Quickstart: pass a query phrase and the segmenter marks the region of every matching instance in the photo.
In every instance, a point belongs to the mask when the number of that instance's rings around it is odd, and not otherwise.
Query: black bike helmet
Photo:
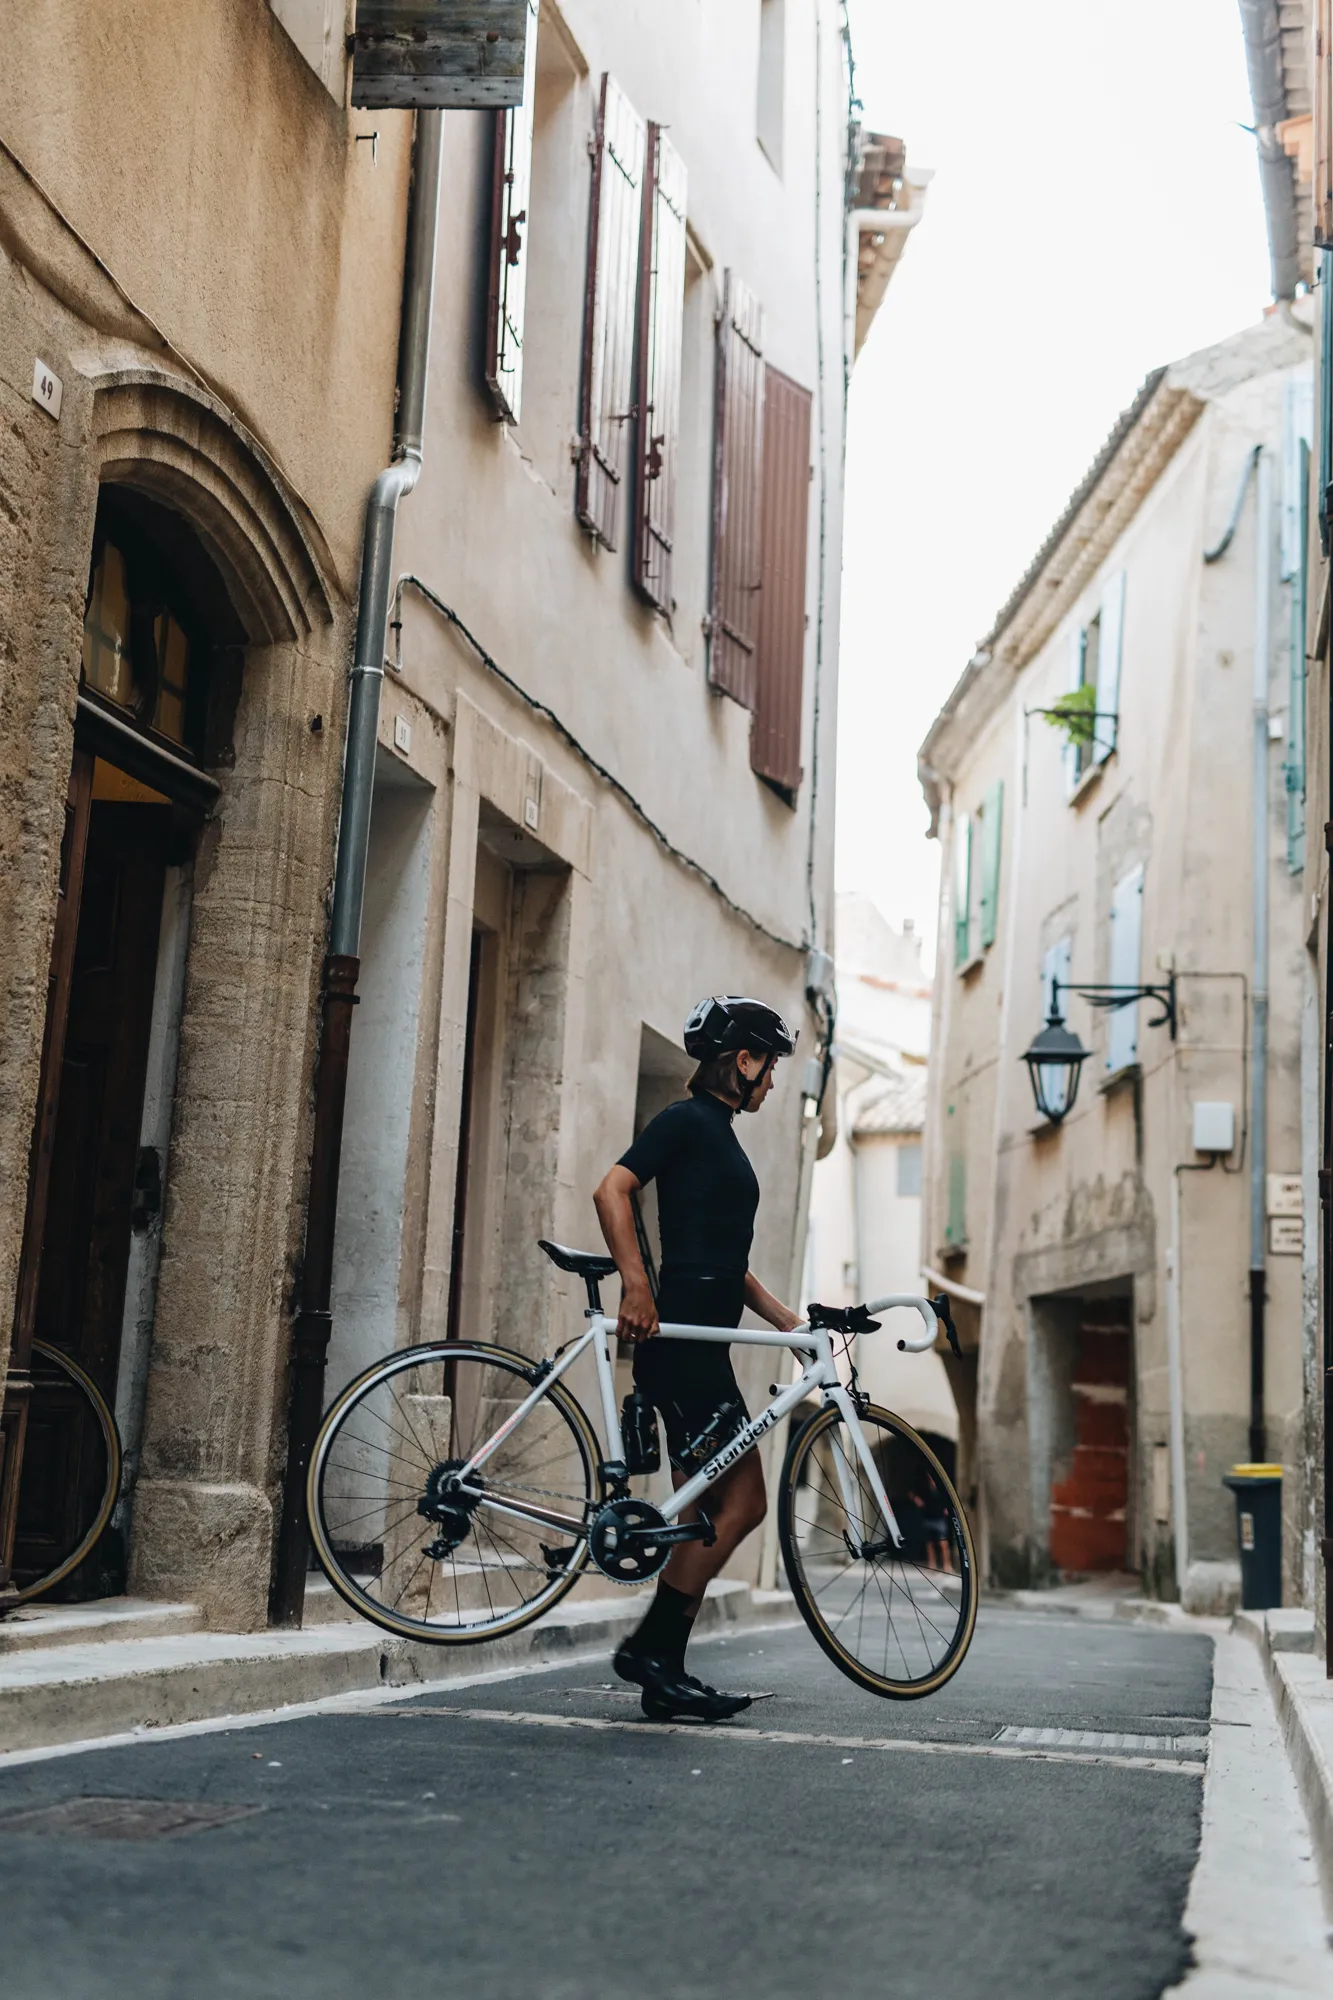
[[[683,1039],[685,1051],[696,1062],[744,1050],[766,1053],[775,1058],[791,1056],[798,1037],[776,1010],[761,1001],[740,996],[708,996],[695,1005],[685,1023]]]

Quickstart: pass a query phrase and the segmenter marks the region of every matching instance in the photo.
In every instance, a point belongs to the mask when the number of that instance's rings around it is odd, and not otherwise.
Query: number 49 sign
[[[37,357],[34,362],[31,398],[55,420],[59,420],[63,395],[63,385],[61,380],[47,364]]]

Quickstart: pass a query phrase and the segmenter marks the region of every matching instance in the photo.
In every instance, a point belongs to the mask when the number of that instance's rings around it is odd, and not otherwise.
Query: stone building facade
[[[1234,1511],[1222,1475],[1258,1450],[1283,1466],[1286,1598],[1304,1602],[1313,1586],[1312,1500],[1303,1426],[1302,1032],[1305,841],[1300,801],[1305,556],[1302,478],[1311,433],[1309,308],[1298,307],[1149,378],[966,670],[923,744],[919,763],[945,862],[927,1149],[925,1258],[974,1295],[956,1314],[977,1355],[981,1533],[990,1575],[1006,1583],[1101,1569],[1140,1571],[1150,1589],[1202,1607],[1233,1599],[1238,1581]],[[1053,1008],[1089,1051],[1077,1097],[1040,1116],[1022,1059]],[[1251,1395],[1253,1267],[1262,1286],[1264,1378],[1257,1410]],[[1158,996],[1099,1009],[1078,988],[1155,986]],[[1255,843],[1264,857],[1267,918],[1255,898]],[[1069,702],[1085,721],[1072,729],[1050,712]],[[1255,795],[1256,730],[1263,744],[1263,791]],[[1173,993],[1177,1028],[1161,1019]]]
[[[343,8],[323,0],[229,0],[191,11],[139,0],[109,30],[94,11],[46,0],[9,25],[0,98],[0,892],[0,1281],[7,1474],[0,1477],[5,1566],[21,1584],[60,1525],[21,1485],[68,1499],[80,1488],[81,1418],[26,1429],[37,1340],[80,1361],[116,1412],[127,1458],[114,1528],[68,1588],[193,1599],[217,1626],[265,1622],[284,1454],[291,1313],[303,1239],[318,996],[337,829],[347,677],[366,496],[391,447],[412,113],[351,110]],[[575,1301],[534,1250],[538,1234],[587,1239],[596,1178],[685,1075],[676,1035],[689,1003],[709,988],[764,991],[818,1039],[805,991],[829,914],[844,384],[870,313],[855,310],[918,198],[896,141],[867,145],[851,125],[838,10],[807,0],[674,18],[621,0],[534,1],[524,106],[448,114],[424,476],[402,511],[344,1156],[330,1389],[385,1346],[454,1328],[547,1345],[565,1330]],[[754,1143],[766,1196],[757,1263],[783,1289],[808,1176],[800,1080],[792,1064]]]

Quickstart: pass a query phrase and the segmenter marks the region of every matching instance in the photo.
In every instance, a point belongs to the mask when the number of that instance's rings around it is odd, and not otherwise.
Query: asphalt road
[[[1210,1639],[1001,1609],[983,1613],[969,1659],[949,1687],[925,1703],[886,1704],[843,1681],[800,1628],[694,1647],[693,1668],[721,1684],[773,1691],[726,1732],[654,1729],[598,1663],[404,1700],[395,1709],[332,1714],[78,1755],[0,1771],[0,1987],[7,2000],[418,2000],[752,2000],[1011,2000],[1154,2000],[1189,1963],[1181,1916],[1199,1837],[1201,1779],[1140,1757],[1122,1765],[993,1754],[1005,1726],[1205,1736],[1211,1688]],[[165,1838],[126,1840],[5,1828],[12,1815],[85,1797],[260,1807],[228,1823]],[[954,1749],[868,1748],[884,1737]],[[486,1719],[412,1709],[486,1710]]]

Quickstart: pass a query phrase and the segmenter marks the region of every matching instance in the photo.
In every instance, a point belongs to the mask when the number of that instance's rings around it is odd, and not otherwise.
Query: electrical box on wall
[[[1192,1143],[1195,1151],[1220,1154],[1232,1152],[1235,1142],[1235,1108],[1230,1102],[1216,1101],[1199,1101],[1193,1107]]]

